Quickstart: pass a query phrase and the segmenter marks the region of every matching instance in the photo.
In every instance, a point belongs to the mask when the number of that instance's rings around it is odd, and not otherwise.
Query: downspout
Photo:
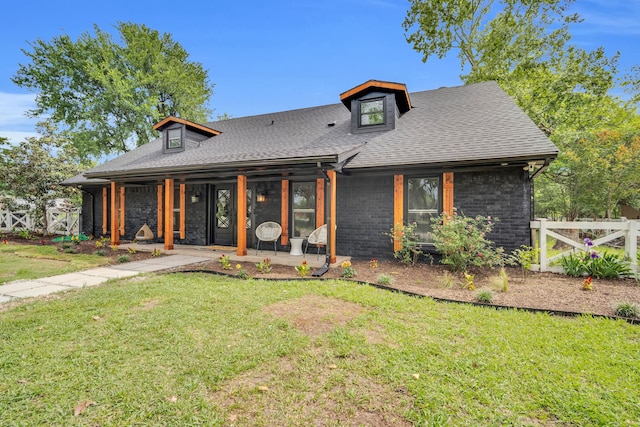
[[[331,222],[331,188],[330,181],[329,177],[325,169],[321,169],[322,174],[324,179],[325,187],[325,222],[327,225],[327,239],[326,248],[325,263],[318,269],[312,273],[312,277],[319,277],[325,274],[329,270],[331,255],[330,251],[331,245],[331,232],[333,225]]]

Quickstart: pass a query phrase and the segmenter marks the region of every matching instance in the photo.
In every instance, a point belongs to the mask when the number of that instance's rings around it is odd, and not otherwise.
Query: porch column
[[[330,220],[328,226],[328,232],[330,237],[329,241],[330,247],[330,261],[329,259],[330,264],[336,263],[336,220],[337,216],[336,203],[337,198],[336,195],[336,188],[337,190],[336,179],[337,175],[335,170],[331,170],[326,172],[329,177],[330,193]]]
[[[281,185],[281,225],[282,229],[281,240],[281,245],[285,247],[288,243],[288,237],[289,203],[289,180],[282,180]]]
[[[118,186],[116,182],[111,182],[111,245],[120,245],[119,238],[120,233],[119,220],[119,195]]]
[[[124,236],[125,232],[125,187],[120,185],[119,190],[119,211],[120,215],[119,220],[120,221],[119,226],[119,230],[120,236]]]
[[[404,224],[404,220],[403,216],[404,210],[404,175],[394,175],[394,232],[393,230],[394,236],[393,242],[394,252],[402,249],[402,243],[400,233]]]
[[[454,213],[454,172],[449,172],[447,173],[443,173],[443,212],[452,217]]]
[[[163,237],[163,219],[164,215],[163,204],[163,184],[159,184],[157,187],[157,233],[159,238]]]
[[[179,210],[180,208],[179,221],[180,221],[179,226],[180,239],[186,239],[186,220],[185,222],[186,214],[186,184],[181,183],[179,189]]]
[[[174,179],[165,178],[164,199],[164,250],[173,250],[174,248],[173,238],[174,222],[173,218],[174,202]]]
[[[108,214],[109,216],[108,207],[108,189],[107,187],[103,187],[102,192],[102,235],[106,235],[108,231]]]
[[[237,192],[237,250],[236,254],[239,256],[246,256],[247,254],[246,222],[247,212],[247,197],[246,176],[242,175],[238,175]]]

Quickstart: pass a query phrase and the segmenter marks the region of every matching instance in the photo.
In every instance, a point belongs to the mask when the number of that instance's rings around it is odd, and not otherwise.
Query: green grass
[[[62,294],[55,300],[24,303],[0,313],[0,425],[62,425],[69,426],[120,425],[313,425],[317,422],[332,425],[376,424],[396,425],[404,419],[415,425],[581,425],[638,425],[640,421],[640,327],[618,321],[586,317],[571,318],[432,302],[342,281],[277,281],[241,280],[210,275],[182,274],[137,277]],[[289,315],[298,309],[302,316],[315,314],[315,323],[336,319],[330,308],[343,304],[356,308],[351,319],[320,335],[308,335],[297,329]],[[303,310],[306,296],[333,302],[324,309]],[[74,417],[73,408],[81,401],[96,402],[82,414]],[[280,317],[264,310],[275,304],[288,304]]]
[[[32,279],[82,270],[107,264],[109,259],[94,255],[74,254],[58,252],[56,246],[16,245],[0,245],[0,284],[15,280]]]

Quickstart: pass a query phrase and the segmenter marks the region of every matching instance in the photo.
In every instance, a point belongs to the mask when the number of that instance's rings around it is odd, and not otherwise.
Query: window
[[[368,100],[364,100],[360,102],[360,126],[380,125],[385,123],[384,110],[384,98],[377,98],[379,99]]]
[[[308,237],[315,228],[315,224],[316,216],[315,212],[316,202],[316,182],[294,182],[292,185],[292,200],[293,206],[292,237]]]
[[[174,188],[174,197],[173,216],[173,220],[174,234],[180,233],[180,187],[178,186]]]
[[[181,128],[177,128],[179,129],[170,129],[166,132],[168,132],[167,141],[167,148],[170,149],[178,149],[182,147],[182,135]]]
[[[416,232],[421,243],[433,243],[432,233],[431,218],[438,216],[441,208],[440,195],[440,179],[437,177],[429,178],[409,178],[407,181],[408,188],[407,195],[407,223],[417,223]]]

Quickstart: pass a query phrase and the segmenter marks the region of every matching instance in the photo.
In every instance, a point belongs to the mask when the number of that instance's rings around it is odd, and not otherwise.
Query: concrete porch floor
[[[314,248],[310,248],[307,254],[303,256],[291,256],[288,251],[278,251],[276,256],[273,249],[266,249],[258,251],[256,256],[256,249],[248,248],[246,256],[240,256],[236,255],[237,247],[212,245],[213,246],[202,246],[175,244],[173,250],[165,251],[162,243],[122,243],[119,248],[126,249],[132,247],[141,252],[151,252],[155,249],[159,249],[164,255],[182,255],[202,257],[216,260],[222,255],[229,255],[231,262],[242,263],[258,263],[266,258],[270,258],[272,264],[295,266],[299,265],[305,260],[312,269],[316,269],[322,266],[325,260],[325,255],[321,253],[318,257]],[[351,259],[351,257],[338,255],[336,258],[336,263],[330,265],[330,268],[338,267],[343,262]]]

